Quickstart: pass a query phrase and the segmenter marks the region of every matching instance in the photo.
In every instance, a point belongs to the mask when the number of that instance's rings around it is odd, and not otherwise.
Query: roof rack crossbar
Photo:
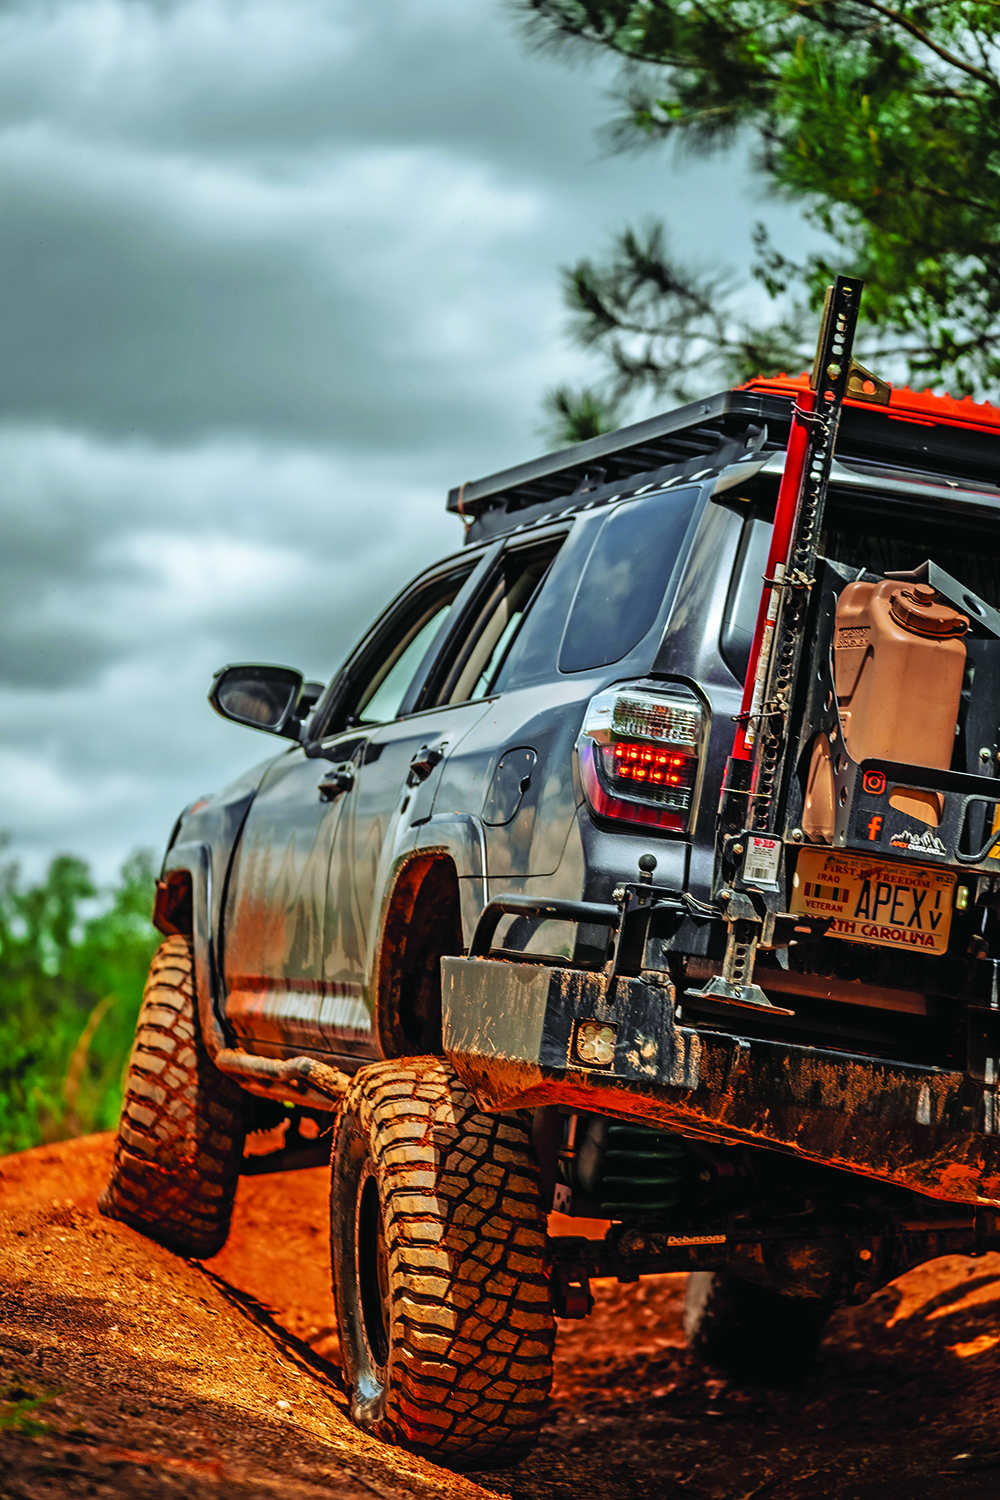
[[[664,488],[695,476],[717,474],[734,463],[759,455],[765,446],[770,449],[767,425],[752,425],[732,437],[724,436],[709,453],[697,452],[683,459],[577,490],[524,505],[511,514],[504,505],[502,496],[485,503],[469,533],[469,541],[477,541],[512,532],[571,511],[588,510],[637,493]]]
[[[679,456],[674,452],[677,438],[690,447],[690,455],[711,451],[719,441],[721,424],[727,423],[735,428],[751,420],[788,419],[788,401],[746,392],[726,392],[618,430],[451,490],[446,504],[450,512],[458,513],[460,498],[463,515],[475,517],[488,503],[502,496],[509,512],[533,503],[542,485],[555,484],[566,495],[574,490],[588,467],[600,463],[609,470],[609,478],[645,471]]]

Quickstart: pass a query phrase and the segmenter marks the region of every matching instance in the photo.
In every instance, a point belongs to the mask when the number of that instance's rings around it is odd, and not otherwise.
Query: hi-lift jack
[[[716,851],[716,901],[725,913],[728,932],[722,971],[701,989],[685,992],[703,1008],[743,1007],[777,1016],[794,1014],[773,1005],[752,979],[758,943],[771,940],[782,903],[783,799],[794,757],[789,721],[805,638],[820,535],[844,397],[886,405],[890,387],[851,358],[864,282],[840,276],[827,293],[810,385],[797,399],[776,508],[766,575],[732,754],[728,760],[719,809]]]

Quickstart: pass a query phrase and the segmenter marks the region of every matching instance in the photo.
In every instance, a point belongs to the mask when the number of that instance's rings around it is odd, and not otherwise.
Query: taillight
[[[589,702],[577,746],[584,790],[591,808],[600,816],[686,833],[691,823],[704,724],[701,702],[680,685],[659,689],[619,686],[601,692]]]

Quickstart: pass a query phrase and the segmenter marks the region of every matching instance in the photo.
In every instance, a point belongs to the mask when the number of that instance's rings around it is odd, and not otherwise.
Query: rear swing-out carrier
[[[553,1208],[615,1220],[604,1241],[554,1240],[562,1312],[583,1315],[589,1275],[634,1276],[654,1270],[722,1270],[799,1294],[861,1298],[905,1269],[938,1254],[1000,1248],[1000,1119],[997,1100],[1000,1017],[997,965],[980,935],[969,943],[964,1069],[781,1040],[782,1019],[794,1017],[794,977],[772,962],[774,954],[830,936],[895,955],[900,949],[945,962],[953,917],[976,905],[986,922],[1000,874],[1000,801],[988,744],[981,775],[951,769],[961,699],[967,736],[993,714],[1000,699],[1000,614],[932,559],[910,572],[866,575],[819,556],[820,535],[845,396],[885,405],[890,391],[851,359],[862,283],[840,277],[828,297],[810,384],[796,395],[744,697],[719,805],[711,902],[655,884],[656,856],[643,856],[637,880],[620,882],[610,905],[508,896],[489,902],[467,957],[442,959],[444,1050],[481,1105],[490,1110],[555,1106],[566,1125],[538,1141]],[[608,932],[605,962],[578,962],[493,947],[505,915],[577,923]],[[704,983],[681,986],[666,957],[670,938],[691,923],[725,931],[724,958]],[[745,1187],[749,1150],[757,1172],[774,1169],[784,1192],[807,1170],[810,1197],[832,1205],[797,1226],[772,1207],[763,1212]],[[541,511],[558,482],[525,469],[526,519]],[[724,463],[753,458],[758,436],[724,437]],[[678,468],[698,476],[698,450]],[[490,507],[483,502],[477,519],[489,530]],[[847,1173],[869,1179],[849,1191]],[[454,509],[477,498],[462,491]],[[677,729],[664,719],[664,744]],[[766,994],[769,963],[777,984]]]

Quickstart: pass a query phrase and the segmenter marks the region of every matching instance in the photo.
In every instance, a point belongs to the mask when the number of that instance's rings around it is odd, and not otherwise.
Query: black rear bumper
[[[472,956],[442,959],[444,1050],[482,1108],[495,1111],[552,1104],[666,1125],[686,1135],[787,1151],[816,1162],[890,1182],[939,1199],[1000,1208],[1000,1109],[996,1087],[961,1073],[676,1024],[673,989],[666,976],[619,977],[611,988],[605,974],[524,961]]]

